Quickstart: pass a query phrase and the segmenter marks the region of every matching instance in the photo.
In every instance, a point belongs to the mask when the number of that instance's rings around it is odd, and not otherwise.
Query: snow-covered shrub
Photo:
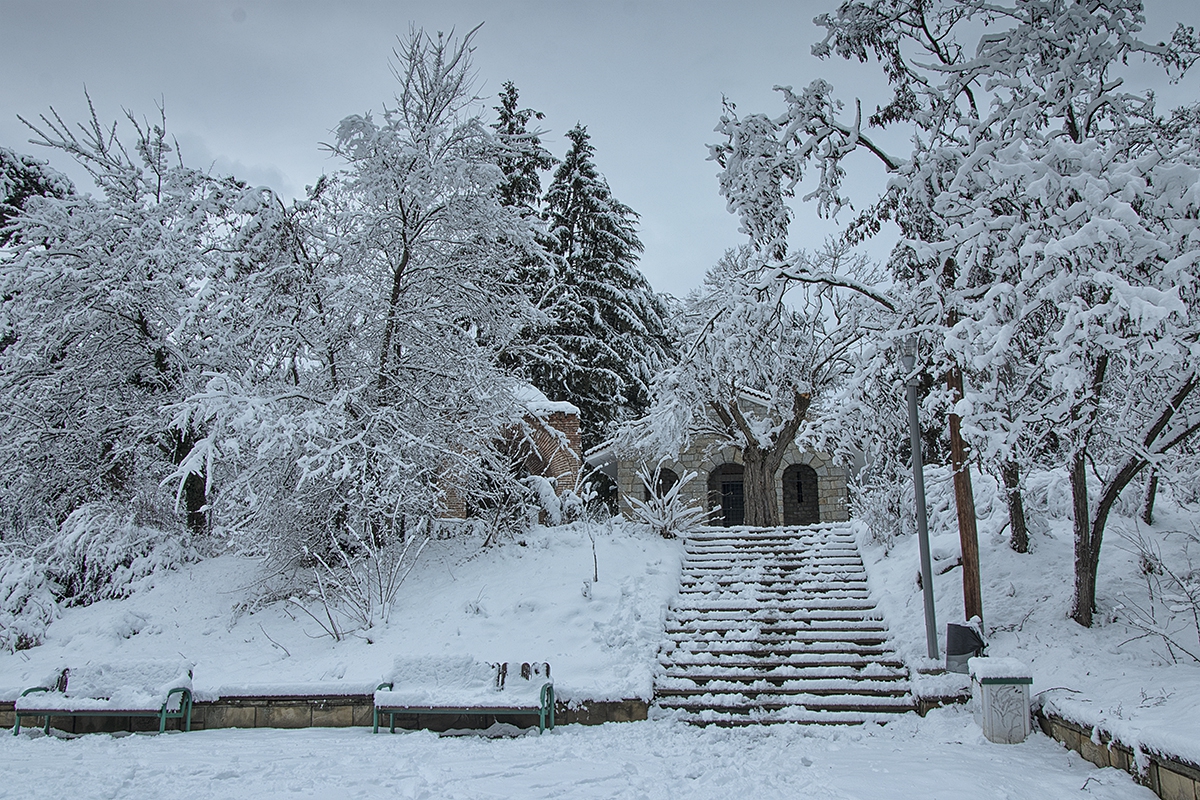
[[[8,553],[0,554],[0,650],[11,652],[31,648],[42,642],[46,628],[58,614],[59,610],[51,584],[47,579],[44,567],[36,558]]]
[[[540,475],[530,475],[522,481],[530,489],[536,499],[537,505],[544,519],[549,525],[556,526],[564,523],[562,502],[556,492],[553,480]]]
[[[632,497],[628,499],[633,519],[648,525],[655,533],[666,538],[672,538],[684,535],[701,524],[706,514],[704,509],[688,504],[681,495],[682,488],[697,477],[697,473],[685,470],[672,485],[666,487],[662,474],[663,463],[660,459],[652,471],[645,463],[639,468],[638,477],[648,493],[648,499],[644,502]]]
[[[339,641],[352,632],[369,630],[378,623],[387,623],[400,586],[416,565],[419,556],[431,539],[431,520],[425,520],[423,524],[403,538],[395,537],[379,540],[374,537],[360,535],[348,528],[348,536],[333,539],[330,549],[325,555],[313,552],[312,582],[306,592],[308,602],[294,596],[288,600],[319,624],[325,633]],[[316,612],[308,606],[319,603]]]
[[[1138,570],[1145,583],[1146,597],[1135,599],[1126,594],[1117,610],[1120,619],[1140,633],[1136,638],[1155,637],[1161,640],[1171,661],[1177,661],[1181,655],[1200,664],[1200,565],[1195,556],[1200,547],[1200,535],[1196,532],[1171,532],[1161,541],[1149,534],[1135,531],[1121,533],[1126,549],[1138,555]],[[1164,555],[1162,546],[1174,538],[1172,552]]]
[[[905,480],[901,464],[895,463],[860,472],[850,483],[850,511],[852,518],[862,521],[866,525],[871,540],[889,550],[896,537],[915,531],[915,517],[911,475]]]
[[[102,599],[126,597],[145,585],[156,572],[176,568],[196,558],[189,534],[182,530],[171,531],[141,524],[134,512],[123,507],[100,503],[86,504],[68,516],[46,547],[46,573],[59,587],[58,594],[68,605],[86,605]]]

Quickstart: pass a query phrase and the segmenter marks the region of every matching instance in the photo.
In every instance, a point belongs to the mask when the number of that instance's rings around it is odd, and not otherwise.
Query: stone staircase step
[[[718,620],[696,619],[673,624],[669,622],[664,632],[669,636],[680,634],[699,634],[705,636],[712,634],[727,636],[731,634],[768,637],[787,636],[796,637],[796,641],[807,641],[832,638],[860,640],[864,639],[886,639],[887,627],[874,621],[861,623],[832,621],[827,625],[780,622],[771,623],[746,621],[742,624],[733,624],[734,620]]]
[[[810,606],[805,604],[792,602],[785,604],[777,600],[772,604],[747,604],[744,599],[716,602],[698,607],[674,610],[670,616],[678,620],[698,618],[715,619],[730,619],[750,621],[787,619],[791,621],[842,620],[882,619],[874,603],[850,603],[838,600],[836,604]]]
[[[688,653],[694,655],[728,656],[774,658],[787,658],[795,656],[810,657],[860,657],[874,659],[894,657],[894,652],[885,643],[867,644],[859,642],[832,641],[800,643],[788,640],[772,644],[759,642],[750,639],[738,640],[719,639],[713,640],[690,639],[670,642],[675,647],[665,652]]]
[[[778,684],[766,680],[752,681],[710,681],[698,683],[682,679],[663,679],[662,685],[656,688],[656,696],[663,701],[672,698],[711,696],[733,697],[752,705],[769,705],[773,703],[804,702],[802,698],[809,698],[808,702],[819,703],[818,698],[837,698],[840,703],[859,699],[872,704],[894,705],[893,700],[907,702],[911,700],[908,687],[894,682],[857,679],[800,680]]]
[[[770,568],[774,571],[813,571],[820,574],[851,572],[864,572],[861,561],[856,563],[848,559],[830,559],[816,562],[797,557],[775,558],[765,558],[756,562],[742,561],[722,556],[688,558],[688,569],[699,570],[721,568],[734,573],[757,572]]]
[[[872,668],[868,670],[863,667],[842,667],[819,664],[804,666],[781,664],[769,669],[758,666],[740,666],[721,664],[703,666],[691,664],[676,664],[667,668],[664,673],[665,678],[690,680],[697,682],[720,681],[751,681],[764,680],[772,682],[784,681],[828,679],[887,681],[908,680],[908,672],[902,669]]]
[[[774,654],[761,654],[725,653],[718,658],[709,653],[682,651],[670,651],[670,658],[660,657],[660,662],[665,668],[673,665],[677,668],[714,668],[772,670],[788,667],[799,668],[844,668],[861,670],[869,666],[897,671],[907,675],[903,662],[898,659],[869,658],[842,653],[838,654],[796,654],[791,657],[781,657]]]
[[[914,705],[910,696],[878,695],[850,695],[842,693],[823,695],[812,693],[727,693],[699,691],[695,693],[656,696],[656,703],[661,707],[699,710],[704,708],[777,710],[791,706],[802,706],[810,710],[904,712],[913,710]]]
[[[702,724],[734,725],[791,722],[818,724],[855,724],[914,709],[907,670],[888,642],[888,631],[870,593],[865,569],[852,534],[844,524],[801,528],[763,529],[707,529],[687,539],[679,593],[668,613],[655,684],[656,710]]]
[[[760,539],[811,539],[823,541],[843,541],[854,544],[853,535],[841,530],[797,529],[759,529],[715,528],[708,530],[700,530],[688,535],[689,541],[731,540],[744,541],[752,541]]]
[[[684,546],[684,552],[690,555],[711,555],[717,553],[725,553],[742,557],[760,557],[760,555],[796,555],[816,561],[835,558],[860,558],[857,549],[850,545],[816,545],[810,542],[786,541],[776,542],[690,542]],[[821,547],[820,551],[814,552],[814,547]]]
[[[794,707],[787,707],[773,711],[765,711],[761,709],[712,709],[706,708],[696,711],[681,709],[670,711],[679,720],[698,725],[712,725],[718,727],[741,727],[782,724],[828,725],[851,726],[873,723],[886,723],[891,715],[883,713],[815,711]]]

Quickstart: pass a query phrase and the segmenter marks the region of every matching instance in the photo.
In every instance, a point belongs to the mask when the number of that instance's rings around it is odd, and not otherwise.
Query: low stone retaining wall
[[[1106,732],[1099,731],[1099,745],[1094,741],[1092,731],[1057,715],[1039,709],[1034,716],[1043,732],[1079,754],[1086,760],[1100,767],[1113,767],[1131,774],[1136,781],[1148,787],[1164,800],[1200,800],[1200,766],[1172,755],[1141,747],[1142,759],[1146,766],[1144,771],[1140,770],[1132,748],[1115,740]]]
[[[192,729],[251,728],[364,727],[373,725],[372,695],[344,695],[339,696],[305,697],[268,696],[250,697],[223,697],[215,701],[196,701],[193,707]],[[556,723],[593,725],[608,722],[646,720],[648,704],[640,699],[612,702],[556,703]],[[157,731],[158,719],[119,717],[51,717],[52,728],[74,733],[130,731]],[[452,728],[486,728],[497,719],[489,715],[466,715],[456,717],[443,715],[396,715],[397,728],[441,730]],[[498,717],[500,721],[530,728],[537,725],[537,715],[511,715]],[[14,704],[0,702],[0,729],[13,727],[15,723]],[[25,716],[22,727],[36,728],[44,725],[44,717]],[[167,720],[168,730],[181,730],[180,720]]]
[[[955,693],[957,694],[921,696],[914,697],[916,711],[920,716],[924,717],[932,710],[946,706],[967,704],[970,700],[970,694]]]

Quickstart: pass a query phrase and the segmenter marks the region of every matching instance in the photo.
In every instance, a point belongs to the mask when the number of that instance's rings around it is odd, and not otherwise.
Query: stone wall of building
[[[504,431],[504,447],[514,461],[523,464],[529,475],[538,475],[555,480],[555,492],[560,496],[566,491],[576,489],[582,466],[582,448],[578,413],[555,411],[531,413],[525,417],[525,427]],[[463,498],[451,487],[444,492],[442,517],[462,519],[469,515],[471,506],[467,498]]]
[[[776,475],[775,484],[779,520],[783,520],[783,472],[792,464],[803,464],[812,467],[817,476],[820,522],[848,521],[847,475],[844,467],[825,454],[800,450],[793,444],[787,448]],[[733,447],[717,448],[715,438],[698,436],[677,459],[668,459],[663,462],[663,468],[672,470],[680,478],[688,470],[698,475],[680,491],[681,496],[688,502],[703,508],[710,508],[707,485],[709,474],[724,463],[743,465],[741,450]],[[644,499],[645,489],[637,474],[642,462],[620,458],[617,463],[617,486],[620,512],[629,514],[628,497]]]

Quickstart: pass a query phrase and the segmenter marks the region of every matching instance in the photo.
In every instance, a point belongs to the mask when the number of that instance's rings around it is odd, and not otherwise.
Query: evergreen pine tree
[[[518,109],[519,91],[510,80],[504,84],[499,99],[501,105],[494,107],[499,117],[491,126],[496,132],[496,138],[500,146],[498,163],[506,179],[499,185],[500,201],[503,205],[534,211],[540,201],[541,191],[540,173],[554,167],[555,159],[542,144],[538,131],[529,131],[529,121],[544,119],[544,113],[530,109]]]
[[[669,351],[664,305],[635,264],[643,247],[635,231],[636,212],[613,197],[609,187],[593,162],[594,151],[585,127],[577,124],[567,135],[571,145],[544,197],[544,214],[549,230],[548,248],[555,257],[557,273],[548,308],[550,320],[535,334],[546,357],[526,366],[527,377],[553,400],[567,400],[580,407],[582,435],[585,448],[600,442],[613,423],[640,415],[649,407],[649,382]]]
[[[30,197],[40,196],[62,199],[74,193],[74,186],[66,176],[53,169],[44,161],[14,151],[0,145],[0,246],[7,244],[13,233],[5,229],[11,219],[21,212]]]

